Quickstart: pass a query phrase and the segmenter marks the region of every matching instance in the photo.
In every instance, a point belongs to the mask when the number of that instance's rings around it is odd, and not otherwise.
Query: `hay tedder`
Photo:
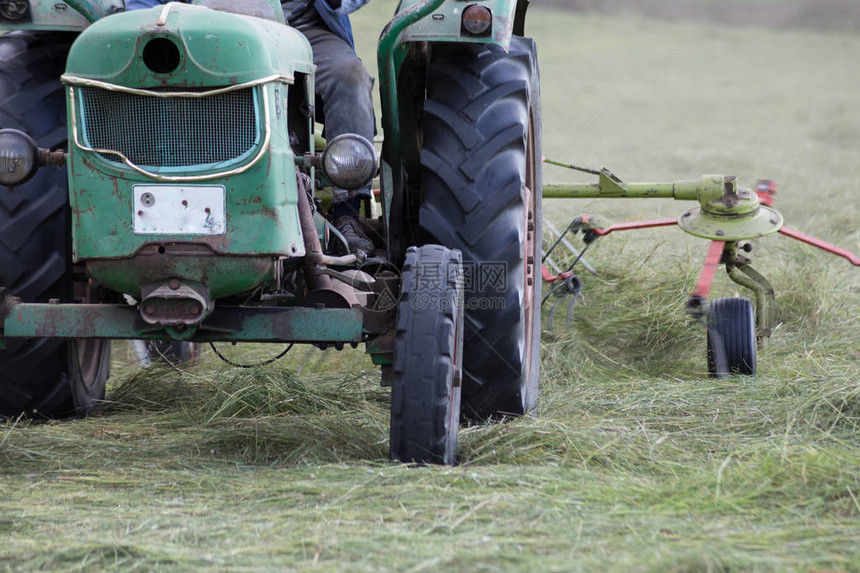
[[[187,358],[197,343],[270,342],[340,348],[362,343],[392,392],[390,450],[393,460],[454,464],[459,422],[525,415],[537,401],[541,323],[541,189],[544,197],[672,197],[700,202],[677,223],[689,232],[715,241],[700,285],[707,285],[717,263],[724,263],[732,278],[756,292],[758,333],[766,336],[773,292],[739,254],[742,240],[780,230],[782,218],[726,176],[662,185],[627,185],[603,170],[596,185],[543,188],[541,180],[541,124],[538,63],[534,42],[523,35],[528,0],[402,0],[379,40],[378,55],[383,141],[380,159],[371,142],[350,134],[324,142],[316,134],[315,69],[310,45],[298,31],[286,26],[277,0],[196,0],[125,13],[123,0],[0,0],[0,79],[0,368],[0,416],[57,417],[88,412],[104,397],[112,339],[145,341],[158,352]],[[710,342],[714,372],[755,371],[755,326],[750,301],[722,299],[706,306],[707,287],[695,295],[719,336]],[[368,222],[378,250],[366,258],[349,253],[325,212],[326,188],[358,189],[378,176],[382,216]],[[618,228],[599,229],[582,217],[569,228],[595,237]],[[570,287],[573,267],[544,278]]]
[[[582,290],[582,281],[575,271],[576,264],[581,264],[595,274],[582,255],[596,239],[614,232],[676,225],[689,234],[710,241],[699,279],[687,302],[687,311],[696,319],[707,317],[707,362],[709,376],[722,378],[732,374],[755,375],[757,366],[757,350],[773,330],[775,294],[768,280],[751,266],[751,259],[745,255],[753,250],[750,241],[776,232],[849,260],[855,266],[860,265],[860,258],[846,250],[786,227],[781,216],[773,207],[777,186],[773,180],[758,180],[755,190],[740,188],[735,176],[708,175],[699,179],[657,183],[626,183],[606,169],[594,170],[545,159],[546,163],[596,175],[599,183],[575,185],[547,185],[543,187],[543,198],[626,198],[631,199],[666,198],[699,202],[696,206],[676,218],[613,224],[605,228],[587,215],[578,216],[562,231],[548,224],[553,241],[542,258],[542,280],[552,286],[541,302],[551,304],[550,321],[558,304],[567,298],[569,312]],[[732,281],[752,291],[755,304],[743,297],[728,297],[707,301],[716,272],[721,263]],[[566,258],[573,260],[563,270],[552,258],[557,248],[567,249]],[[567,238],[581,232],[585,247],[577,250]]]

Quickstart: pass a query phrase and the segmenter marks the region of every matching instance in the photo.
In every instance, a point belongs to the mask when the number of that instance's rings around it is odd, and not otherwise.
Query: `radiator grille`
[[[199,167],[232,161],[251,151],[260,139],[260,131],[255,102],[255,88],[246,88],[204,97],[161,97],[141,95],[83,86],[80,90],[82,125],[86,145],[94,149],[117,151],[138,166],[186,168]],[[104,158],[118,162],[121,157],[111,153],[101,153]]]

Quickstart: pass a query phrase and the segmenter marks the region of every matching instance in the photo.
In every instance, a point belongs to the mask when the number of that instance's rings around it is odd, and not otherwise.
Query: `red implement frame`
[[[721,262],[724,247],[725,243],[721,241],[712,241],[705,259],[701,273],[695,289],[693,293],[691,293],[691,297],[697,297],[702,300],[707,300],[717,270]]]
[[[543,282],[549,283],[553,283],[558,281],[563,280],[573,275],[574,273],[572,270],[553,275],[549,269],[545,265],[541,265],[541,270],[542,278]]]
[[[712,241],[704,263],[703,269],[695,290],[690,296],[707,299],[717,269],[720,264],[724,242],[718,241]],[[787,227],[783,226],[778,232],[784,235],[846,259],[856,266],[860,266],[860,258],[849,251]],[[618,223],[605,228],[595,228],[588,231],[598,236],[605,236],[615,231],[620,231],[670,226],[678,224],[676,219],[662,219],[636,222]],[[544,282],[553,283],[567,278],[574,274],[572,270],[554,275],[542,264],[542,278]]]
[[[596,228],[590,229],[587,231],[598,236],[605,236],[615,231],[621,231],[660,227],[677,225],[677,219],[662,219],[658,220],[649,220],[636,222],[618,223],[611,225],[606,228]],[[572,270],[561,273],[554,276],[544,264],[541,269],[542,278],[543,282],[552,283],[568,278],[574,274]],[[583,215],[582,220],[587,223],[589,219],[587,215]]]
[[[794,239],[816,247],[825,251],[845,258],[851,262],[854,266],[860,266],[860,258],[849,251],[826,242],[804,234],[800,232],[783,226],[778,232]]]
[[[615,231],[634,230],[639,229],[652,228],[676,225],[677,223],[677,219],[662,219],[658,220],[652,220],[636,222],[618,223],[611,225],[605,229],[601,228],[592,229],[591,232],[599,236],[605,236]]]

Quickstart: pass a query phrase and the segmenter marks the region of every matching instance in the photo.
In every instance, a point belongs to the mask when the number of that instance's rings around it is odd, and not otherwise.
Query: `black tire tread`
[[[0,191],[0,284],[7,292],[27,302],[47,302],[51,297],[70,302],[72,295],[68,217],[68,189],[65,169],[43,168],[31,180],[15,189],[13,193]],[[40,147],[54,149],[66,147],[65,91],[59,79],[65,67],[65,60],[74,35],[61,33],[11,32],[0,37],[0,127],[19,129],[32,136]],[[34,415],[53,417],[65,416],[92,405],[93,395],[82,398],[81,392],[73,393],[71,365],[72,346],[64,339],[7,339],[5,349],[0,350],[0,416]],[[106,376],[107,362],[103,357],[100,361]]]
[[[462,331],[462,285],[456,272],[461,261],[461,253],[436,245],[408,248],[402,272],[401,296],[396,319],[390,430],[390,454],[392,459],[407,462],[451,465],[455,463],[459,409],[459,389],[454,387],[458,356],[458,331]],[[440,285],[421,285],[421,267],[439,269]],[[426,300],[426,296],[438,298],[436,303]],[[452,406],[455,411],[451,420],[450,413]]]
[[[497,46],[465,44],[435,46],[428,72],[422,155],[422,200],[419,220],[429,242],[461,250],[468,265],[500,262],[506,265],[505,288],[468,289],[465,294],[466,314],[463,402],[464,415],[478,420],[499,415],[524,415],[536,397],[523,397],[526,386],[523,341],[525,329],[522,302],[524,295],[522,242],[524,238],[525,207],[522,195],[530,107],[539,107],[539,86],[534,85],[537,67],[534,44],[530,39],[514,37],[509,53]],[[481,299],[502,299],[501,308],[481,308]],[[531,366],[536,380],[537,364]],[[537,245],[541,242],[537,224]]]
[[[708,313],[708,334],[707,338],[709,375],[713,377],[723,377],[730,374],[755,375],[757,358],[756,325],[751,301],[745,298],[735,297],[725,297],[711,301]]]

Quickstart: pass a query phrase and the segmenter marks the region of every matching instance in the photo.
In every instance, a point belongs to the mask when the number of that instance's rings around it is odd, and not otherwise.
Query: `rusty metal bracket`
[[[325,309],[298,307],[247,307],[223,306],[215,309],[187,339],[192,341],[269,342],[361,342],[366,334],[374,334],[366,331],[361,310],[357,308]],[[144,322],[135,306],[99,304],[60,304],[19,303],[9,305],[8,315],[3,322],[4,337],[19,337],[141,339],[162,340],[171,338],[164,329],[154,327]]]
[[[764,276],[751,267],[749,259],[738,255],[737,242],[727,242],[724,248],[723,259],[727,273],[732,281],[753,291],[756,301],[756,325],[757,343],[760,348],[763,341],[771,335],[773,326],[774,310],[776,305],[774,289]]]

